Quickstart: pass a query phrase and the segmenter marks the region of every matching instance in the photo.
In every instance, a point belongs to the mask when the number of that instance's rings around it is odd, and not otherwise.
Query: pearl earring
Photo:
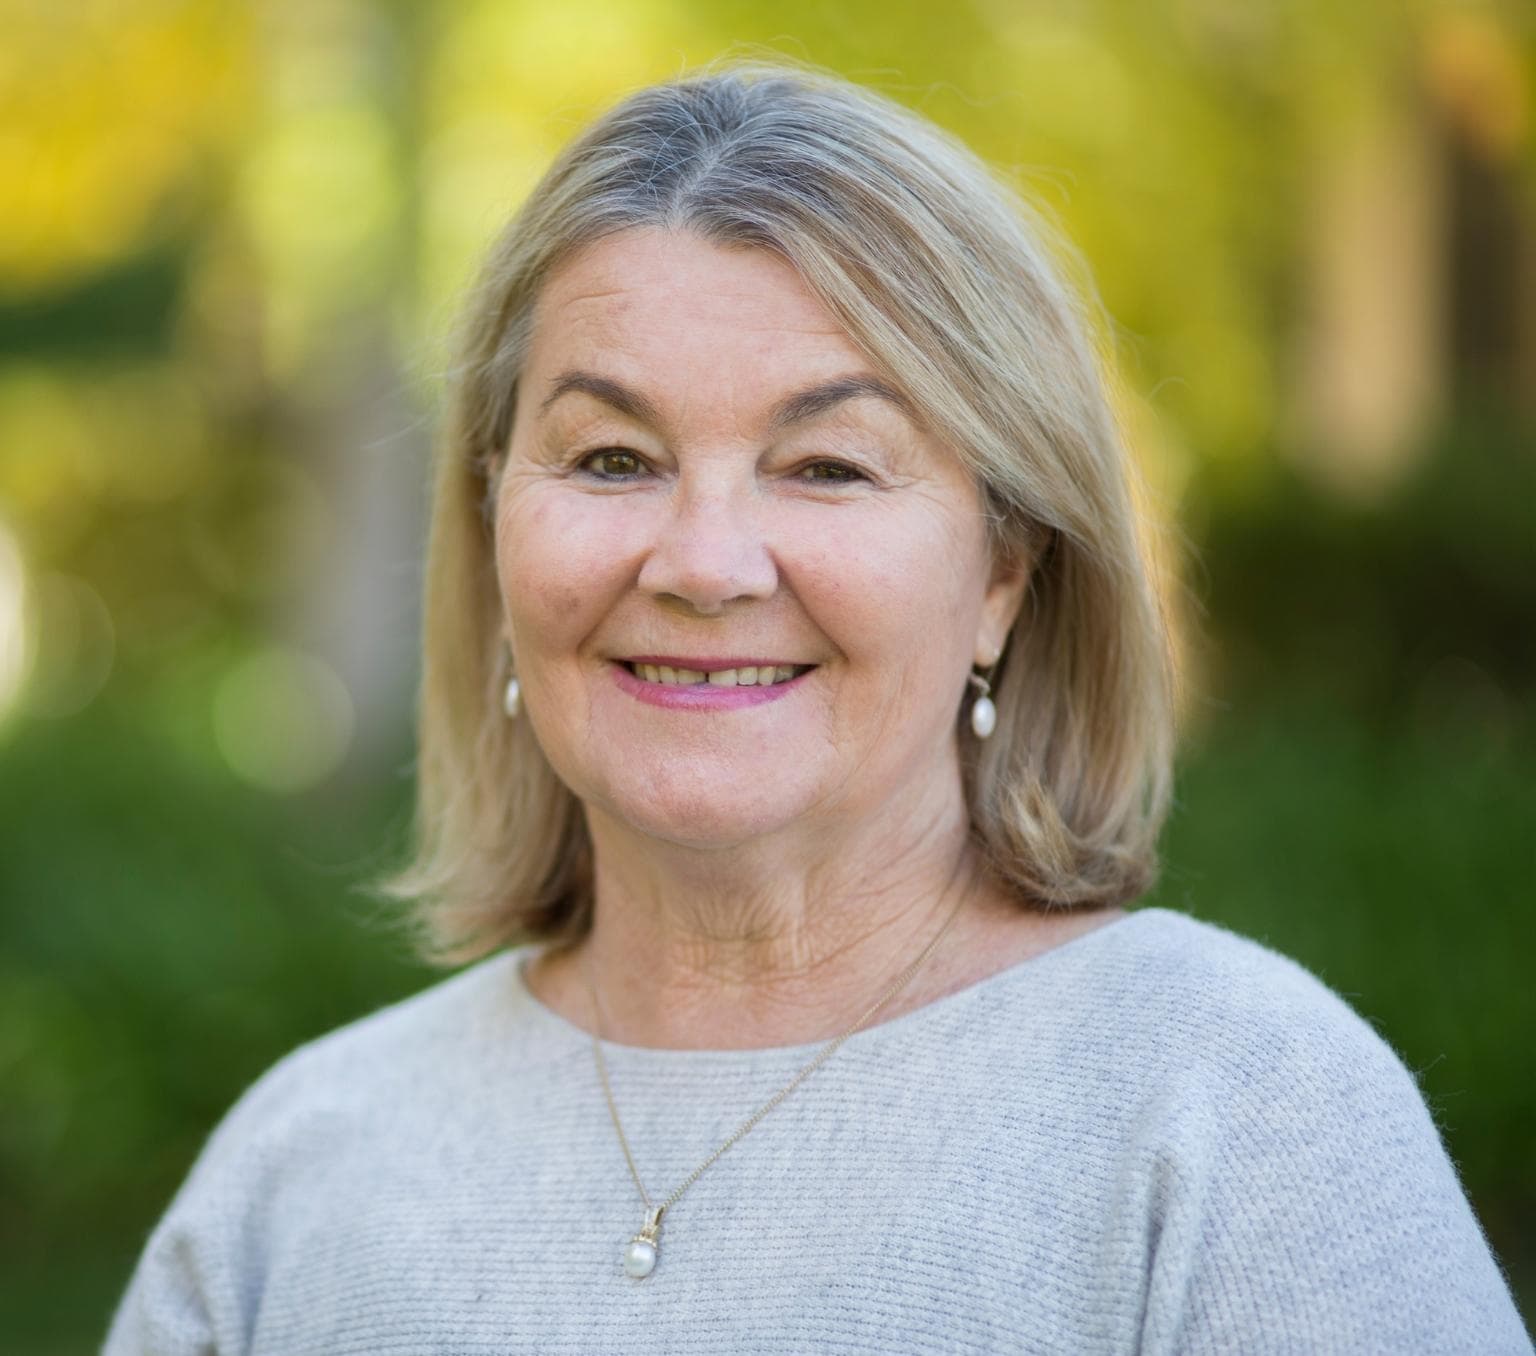
[[[979,693],[971,707],[970,720],[973,731],[978,739],[985,739],[991,736],[996,727],[997,714],[995,705],[990,697],[990,684],[987,679],[973,672],[968,676],[970,683],[979,688]]]
[[[503,705],[506,715],[512,719],[516,719],[520,712],[520,685],[518,679],[514,676],[508,680],[504,693]]]

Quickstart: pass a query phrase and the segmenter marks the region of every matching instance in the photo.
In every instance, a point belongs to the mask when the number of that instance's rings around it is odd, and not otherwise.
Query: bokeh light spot
[[[20,550],[12,533],[0,522],[0,723],[14,709],[24,680],[28,658],[26,640],[26,576]]]
[[[253,785],[279,793],[297,792],[318,783],[340,763],[351,741],[354,724],[353,702],[344,683],[329,666],[313,656],[282,647],[268,647],[238,662],[219,684],[214,703],[214,733],[219,750],[234,773]]]
[[[25,685],[25,706],[30,713],[54,719],[75,714],[89,704],[103,688],[113,668],[116,649],[116,630],[110,613],[100,594],[82,579],[58,573],[44,573],[35,579],[31,593],[32,606],[28,610],[28,647],[31,657]]]

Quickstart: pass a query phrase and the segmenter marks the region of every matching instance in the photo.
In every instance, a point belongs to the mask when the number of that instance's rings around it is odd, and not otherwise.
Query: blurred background
[[[406,843],[427,460],[454,306],[479,253],[561,143],[622,92],[748,43],[828,66],[923,110],[1017,180],[1080,246],[1113,318],[1124,411],[1155,495],[1182,530],[1186,583],[1206,639],[1188,657],[1195,694],[1157,902],[1232,927],[1298,958],[1349,999],[1414,1069],[1529,1322],[1536,1302],[1536,987],[1530,983],[1536,830],[1536,26],[1530,5],[1387,0],[1079,0],[1075,3],[680,0],[69,0],[0,0],[0,1344],[16,1356],[94,1350],[141,1246],[217,1119],[249,1081],[295,1044],[432,982],[365,885]]]

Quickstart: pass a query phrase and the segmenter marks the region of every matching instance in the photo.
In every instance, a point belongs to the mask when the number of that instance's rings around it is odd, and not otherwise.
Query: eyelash
[[[619,456],[630,458],[639,466],[644,463],[638,454],[626,448],[605,447],[594,450],[579,457],[575,464],[577,470],[597,480],[612,483],[632,479],[632,474],[605,474],[595,469],[592,464],[600,458]],[[821,458],[810,461],[800,468],[800,472],[819,467],[836,468],[839,474],[832,477],[807,477],[808,482],[823,485],[837,485],[850,484],[869,480],[866,475],[851,464],[833,459]]]

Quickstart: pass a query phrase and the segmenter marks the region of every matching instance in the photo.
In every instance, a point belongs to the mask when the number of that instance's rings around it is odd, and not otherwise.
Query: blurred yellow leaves
[[[1423,50],[1424,78],[1435,99],[1487,153],[1505,159],[1521,149],[1529,134],[1531,91],[1527,62],[1509,26],[1501,24],[1493,13],[1474,7],[1445,9],[1434,15],[1426,29]]]
[[[7,205],[0,215],[0,289],[14,293],[83,276],[135,248],[157,223],[194,166],[211,155],[226,154],[238,135],[242,101],[249,90],[249,9],[215,0],[70,0],[66,3],[2,0],[0,9],[0,185]]]
[[[185,548],[203,583],[229,598],[275,603],[296,599],[313,581],[325,543],[335,530],[335,513],[311,470],[296,459],[268,452],[228,451],[218,474],[188,521]]]
[[[421,235],[418,268],[426,311],[447,319],[478,257],[560,148],[586,119],[633,87],[677,73],[703,36],[681,7],[666,0],[569,0],[559,5],[483,0],[467,0],[437,10],[436,43],[427,55],[423,76],[424,137],[420,155]]]
[[[0,367],[0,499],[27,524],[27,536],[37,553],[56,560],[77,548],[96,514],[105,508],[168,501],[190,493],[207,469],[209,429],[203,400],[185,372],[172,362],[99,370],[86,382],[42,365]]]
[[[270,376],[282,382],[296,379],[334,311],[381,284],[389,262],[387,236],[395,221],[400,183],[390,132],[377,111],[361,102],[326,106],[284,116],[263,136],[242,166],[237,201],[265,272],[266,332],[265,354]]]
[[[400,228],[403,195],[410,190],[401,161],[402,130],[391,117],[402,92],[390,83],[407,75],[407,57],[381,11],[358,0],[316,0],[302,5],[290,1],[262,8],[259,40],[262,99],[257,119],[233,171],[230,217],[238,238],[253,252],[250,264],[258,280],[260,355],[266,377],[281,388],[328,374],[313,367],[318,353],[335,347],[335,325],[344,316],[374,310],[403,268]]]

